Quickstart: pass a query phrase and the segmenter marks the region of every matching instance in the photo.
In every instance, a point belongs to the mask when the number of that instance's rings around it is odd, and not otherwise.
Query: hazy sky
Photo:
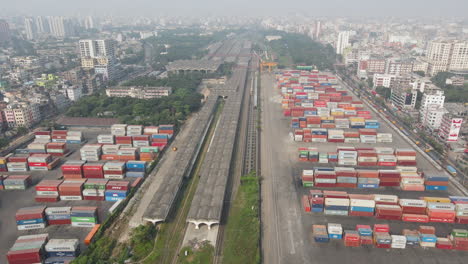
[[[368,16],[431,17],[468,17],[468,0],[0,0],[0,13],[11,15],[85,15],[90,14],[97,15],[102,14],[107,15],[111,14],[120,15],[143,15],[148,16],[153,14],[186,15],[204,15],[209,14],[232,15],[255,15],[282,14],[287,15],[293,12],[301,12],[316,16]]]

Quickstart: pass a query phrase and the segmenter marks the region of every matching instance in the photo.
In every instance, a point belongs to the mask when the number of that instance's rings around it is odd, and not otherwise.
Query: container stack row
[[[64,163],[61,167],[62,174],[65,179],[97,178],[116,179],[122,179],[126,177],[137,178],[144,178],[146,173],[148,162],[144,161],[130,160],[125,162],[121,161],[117,161],[99,162],[89,163],[85,161],[81,161],[69,160]]]
[[[418,230],[403,229],[402,234],[392,234],[389,225],[385,224],[375,224],[373,228],[369,225],[358,225],[353,229],[349,229],[345,230],[341,224],[329,223],[326,225],[313,225],[312,230],[315,242],[322,243],[326,243],[333,239],[336,240],[343,240],[346,247],[357,247],[371,245],[377,248],[396,249],[404,249],[408,247],[416,247],[446,249],[452,249],[464,251],[468,251],[468,231],[465,229],[453,229],[452,232],[445,237],[437,237],[435,228],[431,226],[419,226]]]
[[[146,161],[152,161],[157,158],[160,147],[153,146],[141,147],[126,147],[122,145],[115,145],[93,144],[85,144],[80,150],[81,160],[86,161],[98,161],[102,160],[125,161],[139,160]]]
[[[323,143],[327,142],[340,143],[363,143],[374,144],[378,142],[381,143],[391,143],[393,140],[392,134],[388,133],[379,133],[374,129],[359,129],[359,131],[348,131],[340,129],[314,128],[310,129],[309,128],[305,129],[294,129],[294,140],[297,142],[316,142]]]
[[[375,194],[371,195],[349,194],[347,192],[311,190],[309,195],[303,195],[302,202],[303,207],[306,212],[323,213],[327,215],[374,217],[378,219],[426,223],[430,222],[439,223],[451,223],[468,224],[468,197],[461,197],[451,196],[450,198],[430,197],[422,197],[419,199],[400,199],[394,195],[383,195]]]
[[[35,206],[31,207],[21,208],[16,212],[15,217],[18,230],[27,230],[42,229],[49,225],[70,225],[76,227],[92,227],[98,223],[97,207],[90,206],[58,207]]]

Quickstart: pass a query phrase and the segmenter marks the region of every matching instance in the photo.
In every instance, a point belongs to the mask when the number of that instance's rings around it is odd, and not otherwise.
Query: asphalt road
[[[322,143],[318,144],[291,141],[290,117],[283,117],[280,102],[281,97],[274,87],[274,75],[262,74],[262,140],[261,144],[262,158],[262,202],[264,263],[357,263],[361,262],[374,263],[466,263],[467,252],[449,251],[435,249],[409,248],[401,250],[394,249],[390,250],[372,248],[346,248],[342,241],[334,241],[328,244],[319,244],[313,241],[312,232],[312,224],[341,223],[345,230],[354,229],[356,224],[389,223],[394,234],[399,234],[403,228],[415,229],[419,224],[396,221],[390,221],[378,220],[372,217],[326,216],[320,213],[314,214],[303,212],[300,201],[302,195],[308,193],[310,188],[302,188],[300,181],[300,174],[303,169],[310,169],[315,165],[307,162],[298,162],[298,147],[308,146],[318,147],[320,152],[335,149],[337,145],[358,146],[382,146],[398,148],[408,148],[409,144],[379,119],[383,125],[379,131],[393,134],[393,143],[382,143],[373,145],[365,144]],[[345,190],[351,193],[366,193],[395,194],[405,198],[416,198],[422,196],[448,196],[448,194],[458,194],[454,188],[450,187],[449,192],[408,192],[390,188],[381,188],[376,190],[331,188],[335,190]],[[466,228],[466,226],[451,224],[428,224],[436,227],[438,236],[447,235],[452,228]],[[418,167],[429,173],[438,173],[437,169],[429,162],[418,154],[417,159]]]

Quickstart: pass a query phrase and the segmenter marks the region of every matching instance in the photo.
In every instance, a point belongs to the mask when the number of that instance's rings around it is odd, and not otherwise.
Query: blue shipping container
[[[77,252],[73,251],[61,251],[59,252],[47,252],[47,257],[75,257],[77,256]]]
[[[46,215],[47,220],[64,220],[71,219],[71,215]]]
[[[426,190],[435,190],[446,191],[448,189],[447,186],[426,186]]]
[[[126,171],[126,177],[141,178],[145,176],[145,172],[132,171],[128,171],[127,173]]]
[[[374,212],[374,207],[367,207],[355,206],[351,206],[351,209],[349,210],[353,211],[366,212]]]
[[[342,239],[342,234],[329,234],[329,238],[332,239]]]
[[[47,258],[44,262],[44,264],[61,264],[70,263],[76,257],[54,257],[52,258]]]
[[[117,197],[105,196],[105,200],[108,201],[112,201],[116,202],[115,201],[123,200],[127,197]]]
[[[44,219],[43,218],[40,218],[36,219],[32,219],[22,220],[18,220],[16,221],[18,225],[24,225],[33,224],[37,224],[44,223]]]
[[[358,186],[358,188],[379,188],[379,184],[365,184],[359,183]]]

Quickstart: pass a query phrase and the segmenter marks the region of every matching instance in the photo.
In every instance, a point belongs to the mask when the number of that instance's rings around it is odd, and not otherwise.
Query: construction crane
[[[254,53],[253,53],[260,61],[260,71],[263,72],[265,67],[268,67],[268,72],[271,72],[273,68],[278,66],[278,63],[276,62],[268,61],[264,61],[254,50]]]

